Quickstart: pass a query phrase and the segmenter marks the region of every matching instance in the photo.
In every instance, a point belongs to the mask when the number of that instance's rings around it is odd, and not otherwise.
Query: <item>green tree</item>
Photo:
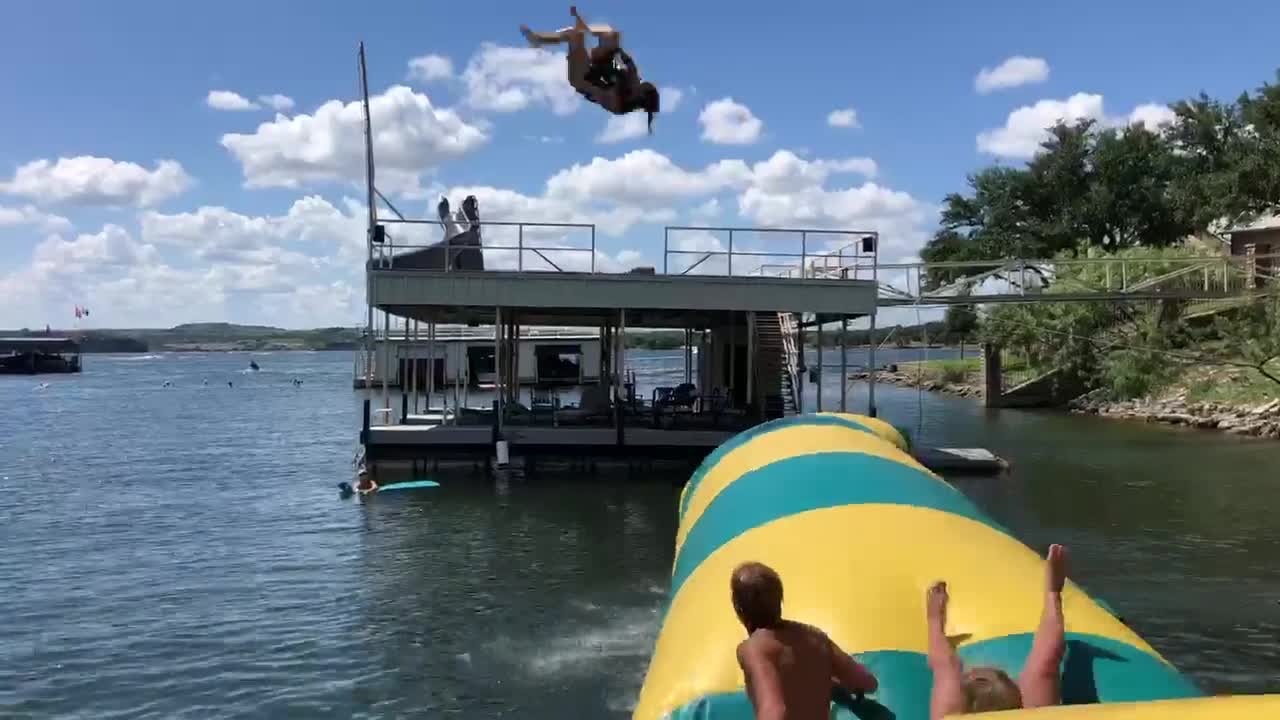
[[[947,308],[944,317],[944,327],[949,338],[967,338],[977,330],[979,323],[978,315],[973,305],[952,305]]]

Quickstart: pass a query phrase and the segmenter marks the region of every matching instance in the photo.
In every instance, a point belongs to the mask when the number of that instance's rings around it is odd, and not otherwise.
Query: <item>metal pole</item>
[[[418,396],[417,367],[419,363],[419,359],[417,353],[419,333],[419,320],[413,318],[412,323],[412,340],[408,343],[410,348],[410,366],[409,370],[410,380],[410,385],[409,390],[412,400],[412,410],[415,415],[419,412],[418,401]],[[406,325],[406,335],[409,336],[409,329]]]
[[[430,321],[428,325],[428,375],[426,383],[425,411],[429,412],[431,408],[431,399],[435,389],[434,384],[436,361],[435,330],[436,326],[434,321]],[[446,365],[447,363],[447,351],[446,353]],[[446,389],[443,393],[447,393]],[[442,408],[444,404],[442,401]]]
[[[522,272],[523,250],[523,222],[518,227],[518,255],[517,270]]]
[[[499,432],[501,431],[503,410],[501,372],[502,365],[501,361],[502,353],[502,336],[503,328],[501,307],[495,307],[494,334],[494,384],[496,421]]]
[[[726,384],[728,388],[729,403],[730,407],[737,407],[736,400],[736,319],[734,311],[729,311],[728,315],[729,319],[729,376]]]
[[[732,267],[733,245],[733,231],[731,228],[728,232],[728,247],[727,270],[727,274],[732,277],[733,274]]]
[[[365,387],[369,388],[373,382],[374,351],[376,347],[374,309],[376,305],[373,289],[372,277],[369,272],[373,255],[373,236],[377,221],[377,212],[375,200],[375,180],[370,113],[369,106],[365,49],[362,41],[359,45],[359,69],[364,119],[365,143],[366,198],[368,215],[367,234],[366,292],[367,318],[365,341]]]
[[[595,225],[591,224],[591,251],[590,270],[593,275],[595,273],[596,251],[596,240]]]
[[[870,315],[869,345],[868,362],[868,381],[869,385],[868,392],[868,415],[872,417],[877,417],[875,401],[876,366],[875,356],[876,346],[875,334],[876,324],[876,313],[874,309]]]
[[[841,315],[840,343],[841,352],[840,411],[847,412],[847,398],[848,378],[847,355],[847,316]]]
[[[516,383],[518,376],[518,357],[516,353],[518,344],[518,325],[515,319],[516,312],[511,310],[505,333],[506,341],[506,375],[504,379],[505,399],[508,404],[514,404],[518,399],[518,387]]]
[[[877,304],[873,304],[870,318],[868,368],[868,379],[869,383],[868,394],[868,414],[872,417],[877,417],[877,411],[875,403],[875,389],[876,373],[875,352],[876,346],[874,334],[876,326],[876,318]],[[873,265],[873,283],[876,289],[877,299],[879,290],[878,279],[878,253],[879,249],[878,232],[872,235],[874,244]]]
[[[807,253],[807,233],[803,231],[801,233],[802,248],[801,261],[801,279],[805,279],[806,275]],[[821,327],[819,324],[819,338],[821,333]],[[820,401],[819,402],[819,411],[821,410]],[[819,397],[820,395],[820,383],[819,385]],[[822,348],[820,344],[818,348]]]
[[[754,408],[756,404],[754,381],[754,363],[756,332],[755,331],[755,313],[750,311],[747,315],[747,384],[746,392],[747,400],[747,407]]]
[[[663,275],[668,274],[669,239],[670,227],[664,227],[664,247],[663,270]]]
[[[390,316],[389,312],[384,311],[384,328],[382,340],[383,350],[382,384],[383,404],[384,410],[390,411],[388,383],[390,372]],[[386,416],[389,425],[390,417],[389,411]]]
[[[817,353],[816,396],[816,409],[818,413],[823,411],[822,377],[823,371],[823,341],[824,341],[822,320],[820,315],[815,314],[815,318],[817,322],[816,338],[817,342]]]
[[[798,313],[796,317],[796,331],[797,361],[798,365],[796,373],[797,383],[796,399],[797,403],[797,414],[803,414],[804,398],[804,385],[807,368],[805,360],[804,330],[803,325],[804,318],[803,313]]]
[[[617,350],[615,356],[617,360],[616,364],[612,369],[614,380],[614,396],[619,402],[621,398],[620,393],[625,371],[625,345],[626,309],[619,309],[619,323],[614,339]]]

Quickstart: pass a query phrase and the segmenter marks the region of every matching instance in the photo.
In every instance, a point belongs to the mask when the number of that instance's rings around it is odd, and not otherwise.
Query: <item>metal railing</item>
[[[543,327],[520,327],[520,338],[532,340],[581,339],[597,340],[599,332],[597,328]],[[486,341],[492,344],[494,333],[493,325],[482,326],[436,325],[434,335],[434,342],[469,340]],[[402,343],[406,342],[404,325],[398,325],[385,332],[382,328],[375,329],[374,339],[379,342],[389,339],[393,342]],[[408,342],[424,346],[429,342],[425,333],[428,325],[424,322],[419,329],[419,334],[416,340],[411,336]]]
[[[895,263],[877,265],[880,305],[940,304],[1155,299],[1169,298],[1206,299],[1229,297],[1257,290],[1275,281],[1271,268],[1280,267],[1280,255],[1247,257],[1214,255],[1179,258],[1145,258],[1115,257],[1062,260],[1007,259],[990,261]]]
[[[784,269],[775,276],[807,278],[830,276],[829,268],[844,266],[873,267],[877,256],[880,236],[875,231],[786,228],[667,226],[664,231],[663,274],[687,275],[699,270],[698,274],[721,275],[766,275],[765,268]],[[743,235],[766,235],[773,239],[780,235],[791,235],[794,243],[798,238],[798,251],[759,250],[754,243],[743,244]],[[812,246],[818,237],[829,241],[836,237],[854,237],[858,239],[835,248]],[[691,242],[681,242],[681,233],[698,233]],[[688,262],[681,267],[673,268],[674,261],[687,258]],[[812,263],[820,259],[824,264],[820,273]],[[782,263],[768,263],[765,259],[786,260]],[[725,235],[726,241],[721,243],[720,234]]]
[[[447,272],[454,270],[458,260],[470,254],[478,254],[481,258],[498,261],[496,269],[522,271],[596,272],[597,245],[595,224],[585,223],[560,223],[493,221],[481,221],[472,224],[450,223],[435,219],[379,218],[379,222],[384,228],[384,243],[371,242],[373,267],[380,269],[416,269]],[[443,230],[450,226],[468,227],[463,232],[448,239],[429,240],[403,237],[416,235],[418,226],[434,226]],[[563,244],[543,244],[547,235],[562,237],[574,231],[588,231],[590,244],[585,247]],[[491,238],[483,238],[485,228],[515,228],[514,242],[490,242]],[[478,244],[466,244],[472,226],[478,226],[482,237]],[[526,267],[527,259],[540,260],[545,265]],[[514,254],[513,267],[502,267],[510,255]],[[439,259],[421,252],[438,249]],[[562,258],[566,253],[572,258],[568,263]],[[394,233],[389,226],[398,226]],[[586,262],[578,261],[584,254]]]

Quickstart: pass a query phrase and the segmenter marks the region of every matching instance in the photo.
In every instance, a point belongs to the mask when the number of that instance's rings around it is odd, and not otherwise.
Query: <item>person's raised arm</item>
[[[940,720],[947,715],[963,713],[967,709],[962,676],[962,664],[945,633],[947,605],[949,600],[945,582],[936,582],[928,590],[926,596],[926,606],[928,629],[928,663],[933,675],[933,683],[930,701],[930,720]]]
[[[1039,626],[1035,634],[1032,646],[1019,681],[1024,703],[1027,708],[1053,706],[1061,703],[1061,689],[1060,666],[1066,650],[1065,637],[1065,624],[1062,603],[1062,593],[1067,575],[1068,554],[1065,547],[1055,544],[1050,546],[1046,559],[1044,605]]]
[[[784,720],[786,716],[786,706],[779,675],[772,662],[755,646],[747,641],[738,646],[737,657],[744,674],[747,694],[754,708],[756,720]]]

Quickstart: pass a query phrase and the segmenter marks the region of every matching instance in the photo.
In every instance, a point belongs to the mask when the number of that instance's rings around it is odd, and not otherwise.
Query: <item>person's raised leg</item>
[[[570,42],[575,35],[580,35],[582,31],[575,27],[568,27],[548,32],[540,32],[531,30],[527,25],[521,25],[519,29],[531,46],[538,47],[546,45]]]
[[[596,37],[598,45],[592,52],[593,56],[597,56],[602,52],[606,53],[620,47],[620,32],[607,25],[589,25],[579,14],[576,6],[570,6],[570,14],[575,20],[575,27],[584,32],[588,32]]]
[[[1062,593],[1068,573],[1068,553],[1064,546],[1055,544],[1050,546],[1046,559],[1045,570],[1044,607],[1028,658],[1018,682],[1023,697],[1024,707],[1029,708],[1052,706],[1061,704],[1061,683],[1060,668],[1066,649],[1064,616],[1062,606]]]

